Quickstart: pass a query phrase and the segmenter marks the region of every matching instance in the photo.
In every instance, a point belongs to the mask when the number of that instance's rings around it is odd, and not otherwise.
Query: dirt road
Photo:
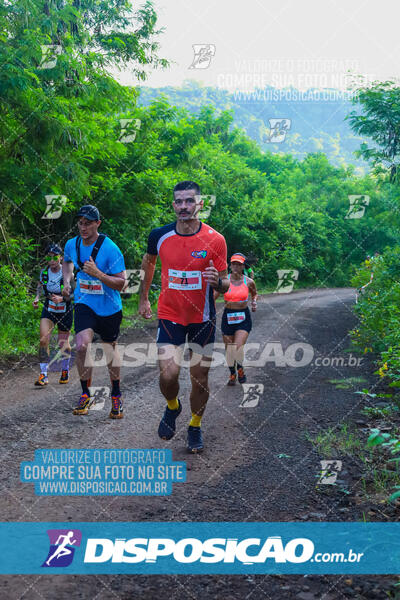
[[[370,377],[370,366],[365,361],[348,360],[349,339],[347,333],[355,324],[352,306],[356,294],[350,289],[326,289],[267,295],[260,300],[249,340],[253,345],[247,352],[248,359],[262,364],[247,367],[248,382],[256,385],[257,400],[246,402],[241,386],[227,388],[228,369],[221,364],[210,371],[211,395],[203,424],[205,447],[203,454],[192,456],[185,451],[186,430],[189,418],[188,393],[189,387],[188,368],[181,369],[181,395],[184,407],[175,438],[166,445],[173,450],[173,459],[187,461],[187,483],[175,484],[172,497],[39,497],[34,494],[33,485],[19,482],[19,463],[32,458],[36,448],[165,448],[157,436],[157,429],[164,404],[158,388],[157,371],[153,364],[123,367],[123,393],[125,401],[125,419],[118,421],[108,420],[109,403],[85,417],[72,416],[71,408],[79,396],[79,381],[74,367],[70,385],[58,386],[56,373],[50,373],[51,384],[45,389],[35,389],[32,385],[38,371],[29,365],[2,376],[1,521],[347,521],[360,520],[367,507],[354,501],[360,477],[348,456],[334,457],[342,460],[341,485],[322,492],[315,485],[322,465],[309,438],[330,427],[357,419],[362,397],[351,390],[336,389],[328,380],[360,376]],[[68,576],[0,576],[0,597],[37,599],[90,598],[200,598],[290,599],[383,598],[395,577],[349,576]],[[157,323],[151,322],[142,329],[128,332],[121,338],[121,344],[154,343]],[[94,385],[108,385],[105,369],[96,369]],[[384,519],[377,511],[373,520]]]

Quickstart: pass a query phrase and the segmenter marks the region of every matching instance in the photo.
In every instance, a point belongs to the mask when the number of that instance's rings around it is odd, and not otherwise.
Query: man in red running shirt
[[[147,319],[152,316],[148,293],[154,274],[157,256],[161,259],[161,291],[158,303],[159,324],[157,338],[160,375],[160,389],[168,404],[158,429],[159,438],[170,440],[175,434],[175,422],[182,409],[178,396],[179,386],[180,359],[187,336],[191,358],[190,374],[192,386],[190,398],[192,416],[188,430],[188,450],[193,453],[203,451],[201,421],[209,395],[208,374],[212,358],[212,349],[215,337],[215,307],[213,289],[225,294],[229,287],[227,275],[227,249],[224,237],[208,225],[199,221],[198,214],[203,205],[199,186],[191,181],[182,181],[173,188],[173,207],[177,218],[176,222],[152,230],[149,235],[147,250],[142,262],[144,277],[141,283],[139,313]]]

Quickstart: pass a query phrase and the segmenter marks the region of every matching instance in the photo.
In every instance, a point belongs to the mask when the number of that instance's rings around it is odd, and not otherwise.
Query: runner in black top
[[[69,380],[69,368],[71,349],[69,338],[73,320],[73,311],[70,295],[63,299],[62,292],[63,285],[61,264],[62,258],[62,249],[56,244],[50,243],[46,251],[46,259],[48,266],[41,270],[36,293],[33,303],[34,308],[38,307],[40,295],[43,290],[45,298],[40,321],[40,346],[39,350],[40,370],[39,378],[35,381],[35,386],[42,387],[48,384],[49,344],[52,331],[56,324],[58,331],[58,343],[62,359],[62,370],[59,383],[66,384]]]

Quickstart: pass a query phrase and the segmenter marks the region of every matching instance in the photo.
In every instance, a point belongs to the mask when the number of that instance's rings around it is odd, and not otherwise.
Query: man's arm
[[[126,285],[127,281],[126,272],[125,270],[115,274],[108,275],[100,271],[100,275],[98,277],[99,280],[112,289],[116,290],[121,292]]]
[[[71,284],[71,279],[73,275],[74,265],[72,261],[67,261],[63,260],[62,268],[63,286],[62,293],[63,297],[68,298],[70,297],[72,291]]]
[[[226,293],[230,286],[230,280],[228,279],[227,264],[227,248],[225,239],[220,233],[213,243],[210,255],[215,258],[209,260],[209,266],[205,268],[203,275],[204,279],[214,288],[214,290],[222,294]],[[218,268],[218,271],[214,264],[214,260]],[[220,270],[222,266],[226,267],[222,270]]]
[[[153,279],[157,260],[157,255],[146,253],[143,257],[141,268],[144,273],[144,277],[140,284],[139,297],[139,314],[145,318],[149,319],[152,316],[151,307],[148,297],[149,290]]]
[[[215,290],[221,294],[225,294],[228,290],[230,286],[230,281],[228,278],[228,272],[229,271],[225,270],[219,272],[219,280],[221,280]]]
[[[122,291],[126,284],[126,271],[124,270],[118,273],[113,274],[109,275],[103,272],[97,267],[95,262],[91,256],[90,256],[89,260],[85,261],[83,266],[82,271],[98,279],[103,283],[112,289],[116,290],[120,292]]]
[[[228,291],[230,285],[230,281],[227,276],[227,269],[222,271],[218,271],[214,266],[213,260],[209,260],[209,266],[205,268],[203,275],[204,279],[218,292],[223,294]]]

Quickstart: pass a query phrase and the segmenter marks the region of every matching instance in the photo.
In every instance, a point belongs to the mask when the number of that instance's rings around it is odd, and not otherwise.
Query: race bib
[[[245,313],[243,312],[234,312],[232,313],[227,313],[227,321],[229,325],[231,325],[239,323],[245,320]]]
[[[80,290],[82,293],[89,294],[104,294],[103,285],[101,284],[103,283],[98,280],[89,280],[79,279]]]
[[[58,303],[58,304],[50,300],[49,301],[47,310],[50,312],[57,313],[65,313],[66,309],[66,303],[64,302]]]
[[[170,269],[168,271],[168,287],[172,289],[181,290],[194,290],[202,288],[202,276],[201,271],[182,271]]]

